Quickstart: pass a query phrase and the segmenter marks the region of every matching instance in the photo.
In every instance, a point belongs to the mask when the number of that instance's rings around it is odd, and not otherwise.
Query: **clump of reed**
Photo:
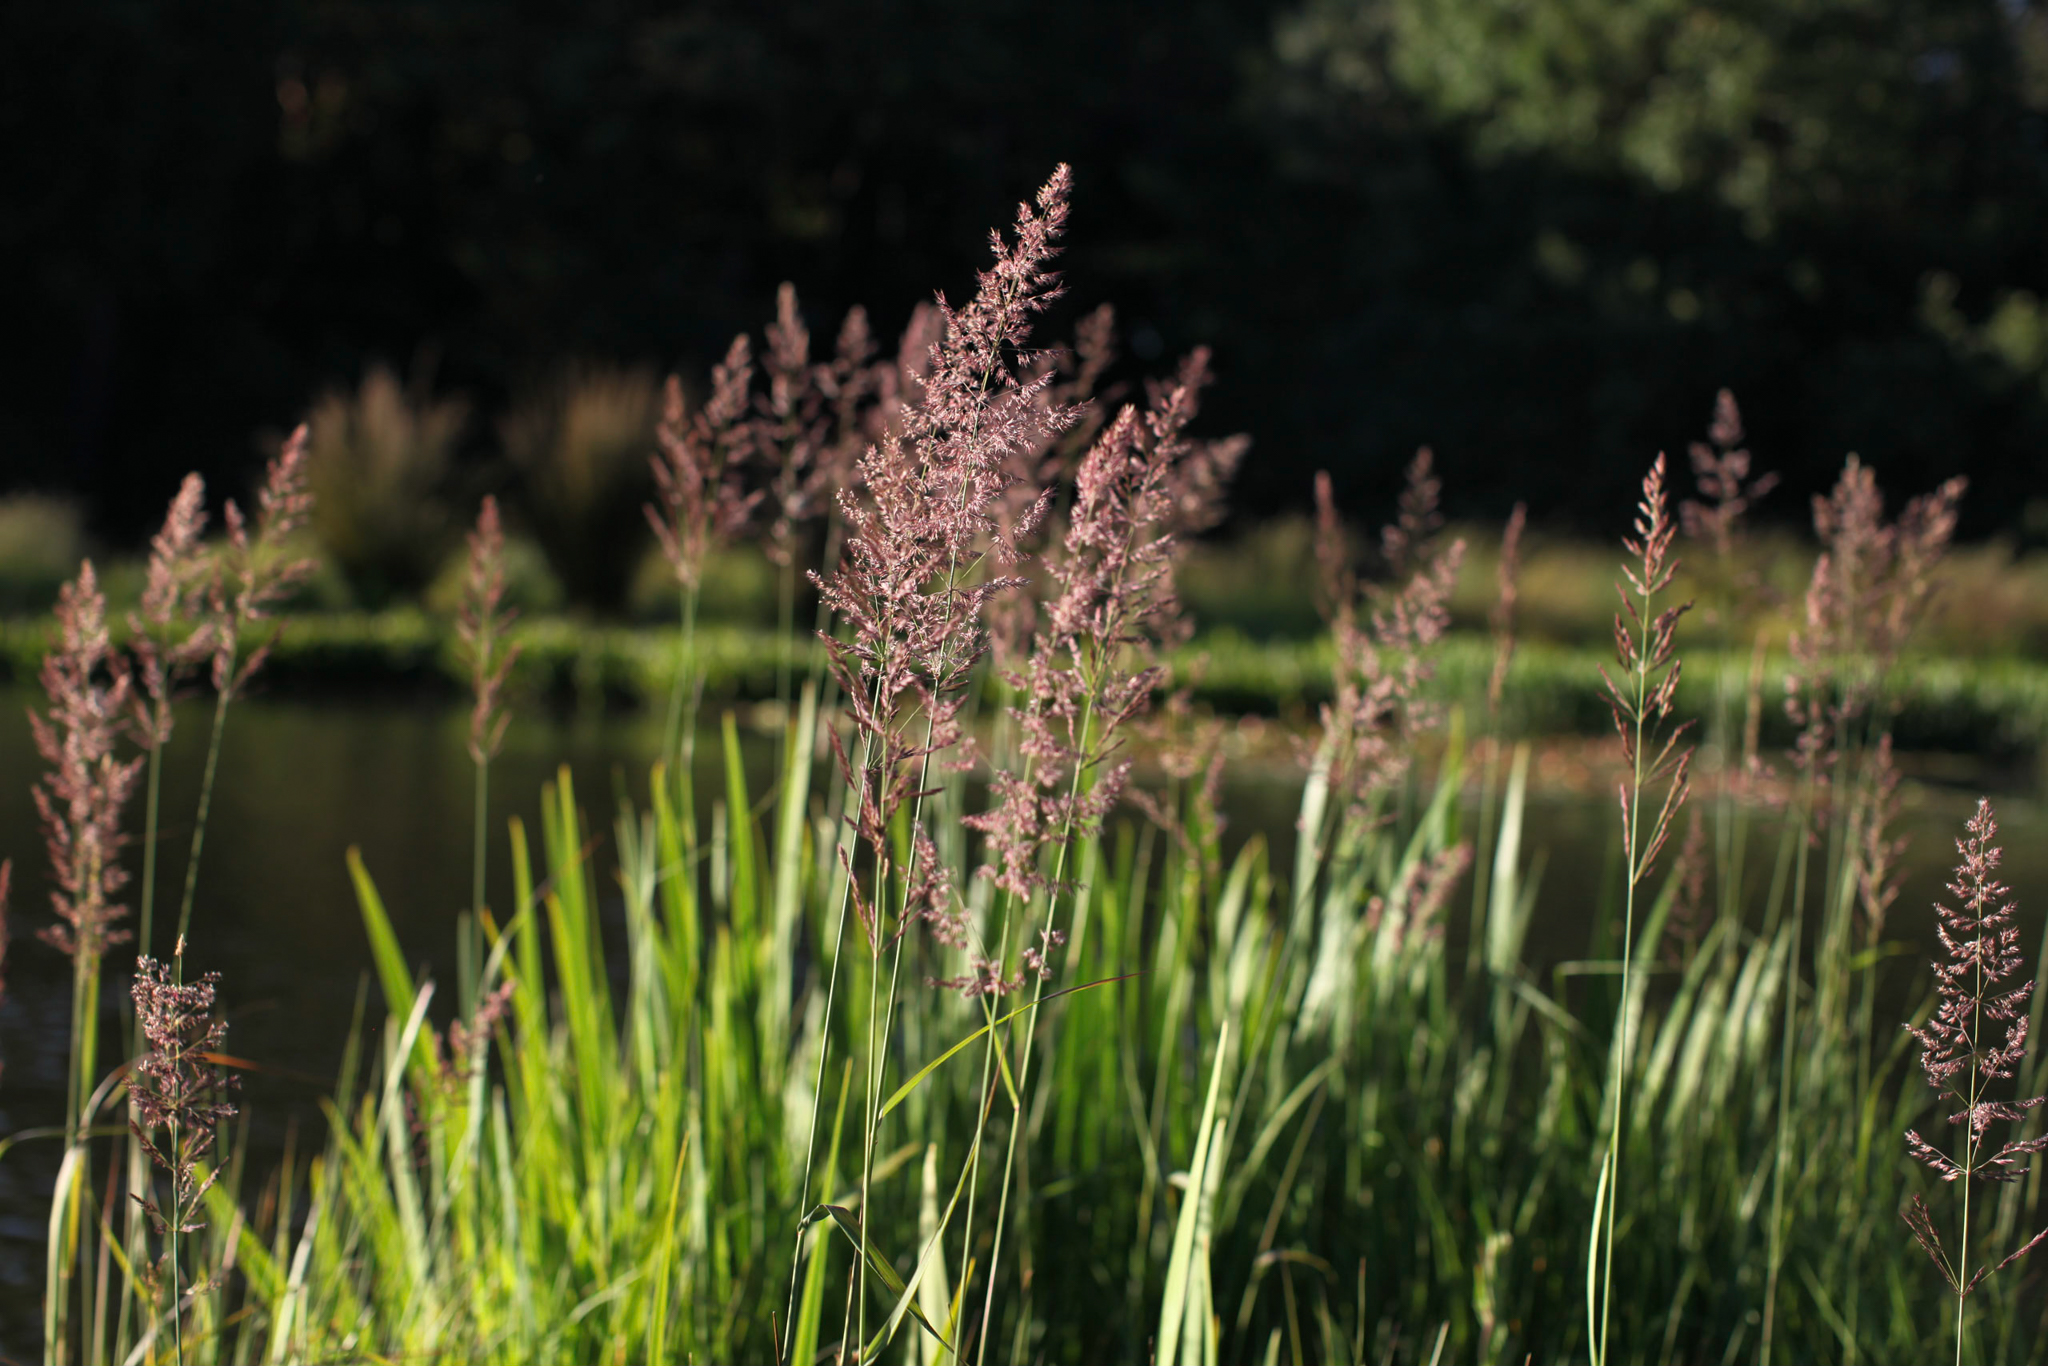
[[[423,587],[436,568],[446,526],[441,491],[469,418],[468,404],[459,397],[434,397],[424,370],[408,385],[388,365],[369,366],[355,390],[332,389],[318,398],[309,416],[308,484],[315,501],[310,530],[324,551],[332,557],[360,598],[373,602]]]
[[[197,1022],[212,1009],[213,981],[184,985],[183,967],[225,721],[276,640],[270,613],[308,570],[289,548],[308,511],[306,428],[299,428],[267,468],[252,521],[232,500],[223,505],[223,540],[204,545],[204,488],[196,475],[185,479],[152,546],[144,591],[124,649],[113,645],[104,597],[90,559],[59,592],[57,633],[40,671],[49,709],[30,716],[37,747],[49,770],[34,790],[52,876],[54,920],[38,936],[72,960],[70,1059],[62,1128],[46,1135],[64,1140],[46,1251],[43,1330],[48,1358],[59,1362],[147,1356],[166,1335],[182,1363],[188,1318],[204,1315],[192,1272],[198,1262],[179,1238],[200,1230],[199,1207],[218,1173],[201,1166],[231,1109],[210,1098],[222,1083],[202,1054],[219,1045],[212,1026]],[[173,699],[202,672],[211,679],[215,704],[169,971],[152,960],[162,753],[174,730]],[[127,844],[126,809],[146,769],[140,936],[131,1061],[101,1075],[102,982],[109,950],[132,938],[119,894],[130,879],[120,857]],[[126,1134],[123,1162],[108,1161],[104,1190],[95,1196],[95,1139]],[[167,1215],[151,1190],[150,1159],[171,1173],[174,1191]],[[146,1257],[142,1217],[147,1212],[167,1244],[160,1258]],[[124,1101],[130,1110],[126,1129],[104,1127],[100,1117]],[[150,1132],[169,1125],[168,1147],[157,1145]]]
[[[608,608],[620,602],[630,564],[613,549],[633,533],[644,480],[642,460],[662,410],[662,396],[653,370],[583,361],[566,365],[524,394],[498,424],[505,456],[523,480],[530,523],[552,566],[575,601]]]
[[[1226,844],[1217,786],[1227,746],[1161,666],[1187,633],[1174,579],[1189,535],[1213,524],[1243,440],[1196,437],[1207,355],[1138,391],[1116,380],[1109,314],[1090,314],[1071,347],[1035,346],[1072,189],[1064,167],[1019,214],[969,300],[921,312],[891,363],[850,319],[831,362],[814,361],[793,292],[782,293],[763,351],[736,340],[696,409],[671,385],[660,412],[651,521],[680,593],[678,684],[642,795],[593,822],[565,771],[494,852],[483,810],[507,708],[502,526],[487,502],[473,530],[461,631],[474,693],[472,881],[452,991],[416,975],[370,868],[349,857],[385,1011],[344,1057],[321,1153],[283,1168],[255,1203],[198,1143],[220,1120],[213,1001],[150,964],[135,988],[149,1063],[107,1074],[80,1018],[45,1331],[58,1360],[283,1361],[443,1356],[482,1361],[1317,1361],[1909,1359],[1939,1332],[2000,1358],[2048,1351],[1981,1252],[2041,1218],[2039,1110],[1984,1097],[1985,1078],[2048,1079],[2020,1049],[2042,1003],[2002,984],[2018,955],[1981,816],[1943,933],[1956,955],[1914,1018],[1936,1086],[1963,1088],[1966,1139],[1937,1175],[2021,1174],[1955,1225],[1966,1240],[1937,1284],[1892,1220],[1928,1179],[1888,1136],[1927,1130],[1928,1094],[1903,1076],[1908,1037],[1879,1021],[1880,980],[1897,987],[1897,679],[1954,527],[1955,484],[1886,519],[1873,477],[1853,460],[1814,516],[1822,547],[1788,655],[1789,754],[1764,752],[1767,620],[1741,611],[1744,512],[1763,491],[1724,395],[1676,516],[1663,460],[1650,467],[1626,553],[1609,701],[1622,768],[1604,891],[1587,907],[1584,955],[1553,965],[1527,943],[1545,855],[1531,845],[1531,746],[1515,724],[1527,600],[1512,552],[1499,557],[1481,707],[1450,707],[1438,670],[1464,543],[1443,531],[1429,454],[1417,455],[1393,522],[1363,547],[1320,480],[1314,553],[1335,675],[1305,752],[1291,866],[1258,834]],[[88,574],[69,592],[52,687],[51,837],[66,849],[66,941],[103,957],[116,925],[122,797],[169,738],[166,697],[210,663],[218,730],[262,655],[258,624],[292,570],[284,537],[304,509],[288,444],[252,528],[230,508],[226,542],[204,545],[194,484],[166,522],[134,659],[110,648]],[[704,731],[716,775],[700,781],[692,597],[711,549],[762,525],[781,568],[814,562],[825,672],[778,671],[786,725],[774,782],[751,786],[733,716]],[[1752,666],[1714,692],[1699,775],[1671,708],[1679,685],[1681,535],[1717,570],[1700,578],[1725,655],[1748,644]],[[169,1305],[151,1297],[144,1231],[112,1226],[119,1190],[167,1208]],[[125,1178],[108,1156],[95,1116],[123,1097],[135,1107]],[[146,1142],[171,1161],[169,1203],[154,1195]],[[1694,782],[1704,788],[1676,857],[1663,858]],[[512,894],[489,905],[483,872],[499,856]],[[1932,1211],[1908,1220],[1942,1260]]]

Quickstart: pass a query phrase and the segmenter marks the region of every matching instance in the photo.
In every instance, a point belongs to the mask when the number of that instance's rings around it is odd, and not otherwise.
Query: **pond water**
[[[231,1051],[274,1070],[247,1077],[242,1101],[256,1173],[272,1167],[293,1124],[316,1146],[324,1137],[316,1103],[335,1072],[370,958],[343,855],[354,844],[381,887],[407,955],[445,978],[453,970],[455,916],[469,898],[472,779],[463,709],[442,704],[255,701],[237,706],[229,721],[188,953],[188,973],[219,970]],[[42,770],[24,717],[30,694],[0,690],[0,855],[16,862],[4,1002],[0,1002],[0,1135],[61,1122],[69,996],[69,962],[33,937],[50,919],[47,873],[30,786]],[[1934,939],[1928,908],[1953,861],[1952,842],[1983,784],[1999,804],[2007,851],[2005,878],[2017,889],[2030,960],[2048,907],[2048,817],[2030,779],[1921,761],[1922,779],[1905,784],[1903,832],[1911,837],[1904,890],[1892,913],[1891,932],[1924,958]],[[593,828],[606,831],[619,793],[640,799],[660,736],[659,718],[628,715],[515,721],[491,773],[492,905],[510,900],[502,832],[513,814],[537,827],[541,784],[567,763]],[[1524,849],[1548,860],[1531,934],[1531,956],[1548,963],[1585,954],[1614,828],[1612,796],[1554,784],[1532,797]],[[49,1195],[59,1153],[50,1142],[20,1146],[0,1161],[0,1357],[34,1358]],[[185,713],[165,765],[158,950],[168,949],[203,758],[206,713]],[[1264,832],[1285,868],[1299,786],[1299,773],[1279,757],[1237,768],[1224,795],[1233,841]],[[761,792],[777,749],[771,735],[749,733],[744,746]],[[126,991],[125,955],[114,955],[107,996]],[[1900,993],[1917,993],[1925,972],[1895,974]],[[699,746],[711,782],[716,735]],[[1752,857],[1767,872],[1769,845]]]

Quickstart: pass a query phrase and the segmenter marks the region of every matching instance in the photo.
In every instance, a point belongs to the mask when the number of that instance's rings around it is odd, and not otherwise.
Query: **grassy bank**
[[[460,697],[469,686],[469,671],[454,624],[414,609],[373,614],[337,613],[293,618],[267,664],[264,688],[277,695]],[[1899,747],[2007,757],[2032,755],[2048,740],[2048,664],[2022,658],[1908,656],[1891,683]],[[684,658],[672,628],[589,625],[567,617],[516,622],[508,637],[522,648],[510,680],[511,695],[524,705],[661,708],[670,695]],[[1194,701],[1219,713],[1269,715],[1307,723],[1332,695],[1334,653],[1329,640],[1257,640],[1219,629],[1169,655],[1169,688],[1188,688]],[[1609,653],[1592,647],[1525,643],[1514,653],[1502,722],[1509,733],[1533,736],[1605,735],[1613,729],[1598,670]],[[772,630],[726,625],[700,625],[688,670],[712,702],[774,699],[783,644]],[[1745,696],[1755,659],[1703,649],[1690,651],[1676,701],[1679,716],[1704,720],[1719,695]],[[1466,632],[1446,638],[1437,656],[1441,696],[1483,714],[1495,647],[1483,636]],[[0,619],[0,683],[30,684],[55,631],[48,618]],[[1781,748],[1795,733],[1782,708],[1786,657],[1774,651],[1762,659],[1759,710],[1762,742]],[[793,637],[785,646],[799,676],[817,661],[817,642]]]

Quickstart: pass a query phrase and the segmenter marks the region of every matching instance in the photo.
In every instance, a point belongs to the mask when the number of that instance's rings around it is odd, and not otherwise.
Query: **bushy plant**
[[[607,609],[619,605],[633,559],[620,548],[637,540],[638,506],[646,484],[646,462],[661,408],[661,392],[652,370],[592,363],[572,363],[526,393],[499,424],[504,453],[523,479],[527,520],[573,601]]]
[[[421,380],[408,387],[387,365],[370,366],[355,391],[330,390],[315,403],[309,421],[308,479],[316,502],[310,528],[322,549],[337,564],[359,599],[374,605],[424,586],[437,566],[449,530],[441,496],[454,451],[468,421],[468,407],[460,397],[434,398]]]
[[[58,588],[76,568],[83,550],[83,520],[80,508],[73,500],[41,494],[19,493],[0,498],[0,614],[46,610],[56,602]]]

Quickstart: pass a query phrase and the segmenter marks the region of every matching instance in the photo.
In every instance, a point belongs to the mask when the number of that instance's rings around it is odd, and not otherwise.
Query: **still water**
[[[256,1175],[273,1165],[295,1125],[302,1150],[325,1139],[316,1104],[336,1070],[370,958],[343,856],[359,846],[410,958],[445,980],[454,972],[454,920],[469,898],[472,783],[465,710],[441,704],[256,701],[238,705],[229,720],[188,950],[188,973],[219,971],[231,1051],[272,1069],[246,1078],[241,1101]],[[34,937],[50,920],[49,883],[30,785],[42,771],[24,716],[30,694],[0,691],[0,856],[16,863],[0,1015],[0,1135],[61,1122],[69,996],[69,962]],[[2048,906],[2048,817],[2029,780],[1922,762],[1923,779],[1905,784],[1902,831],[1911,838],[1904,889],[1891,915],[1890,934],[1907,945],[1905,959],[1924,958],[1934,942],[1929,907],[1953,862],[1952,841],[1981,789],[1998,800],[2007,851],[2005,877],[2016,889],[2030,959]],[[492,905],[510,899],[502,833],[511,815],[538,826],[540,786],[567,764],[594,834],[607,832],[620,795],[642,798],[660,719],[631,715],[515,721],[491,773]],[[1532,798],[1523,848],[1547,867],[1532,926],[1530,956],[1543,966],[1585,954],[1614,831],[1613,797],[1557,780]],[[0,1359],[37,1357],[40,1285],[56,1144],[19,1146],[0,1162]],[[157,950],[168,951],[199,785],[208,712],[185,713],[165,761]],[[1223,797],[1233,842],[1263,832],[1285,868],[1300,780],[1281,746],[1266,745],[1270,759],[1237,767]],[[764,790],[778,748],[770,735],[749,733],[744,745],[756,792]],[[700,741],[701,781],[715,783],[716,733]],[[126,992],[120,952],[109,966],[108,1000]],[[1901,994],[1916,994],[1925,972],[1894,973]],[[1752,859],[1767,873],[1768,846]],[[126,1035],[109,1017],[108,1037]]]

